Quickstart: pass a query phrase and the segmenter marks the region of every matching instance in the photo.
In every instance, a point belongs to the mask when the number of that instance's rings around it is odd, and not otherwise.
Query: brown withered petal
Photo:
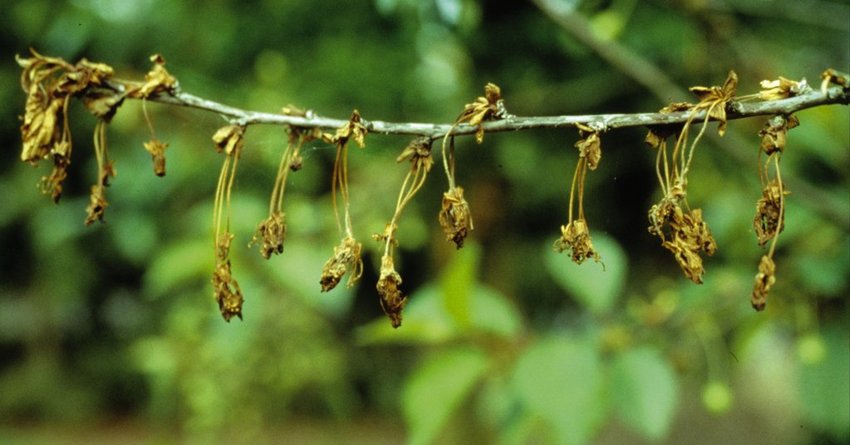
[[[582,139],[576,142],[575,147],[580,151],[580,157],[587,159],[587,166],[591,171],[596,169],[601,158],[601,140],[598,132],[589,127],[579,124],[579,127]]]
[[[353,138],[360,148],[365,147],[365,138],[369,130],[363,125],[361,116],[358,110],[354,109],[348,123],[337,129],[335,133],[328,142],[333,143],[340,143],[344,144],[351,138]]]
[[[691,87],[689,90],[699,98],[701,102],[695,107],[705,109],[710,109],[710,117],[718,121],[718,132],[721,136],[725,133],[726,123],[726,105],[734,96],[736,91],[738,80],[737,74],[733,71],[730,71],[722,87],[713,86],[711,87]]]
[[[244,301],[238,282],[231,276],[231,264],[229,260],[217,264],[212,278],[212,282],[214,290],[214,297],[219,306],[220,312],[225,321],[229,322],[232,317],[236,316],[242,319],[242,308]]]
[[[808,86],[804,80],[798,82],[779,76],[779,78],[775,80],[764,80],[759,83],[762,89],[759,93],[759,98],[766,100],[776,100],[791,97],[801,93],[804,89],[808,89]]]
[[[433,159],[431,156],[432,142],[430,137],[418,137],[413,140],[405,147],[400,155],[396,158],[396,162],[400,163],[406,160],[410,160],[413,165],[414,170],[424,166],[426,172],[429,172],[433,164]]]
[[[104,213],[107,206],[108,208],[108,203],[105,197],[104,191],[105,187],[101,184],[91,186],[90,202],[86,210],[87,212],[87,216],[85,220],[85,225],[90,225],[96,221],[104,222]]]
[[[48,156],[55,141],[59,140],[60,131],[58,124],[61,120],[59,114],[62,109],[64,101],[63,99],[47,99],[38,92],[38,85],[33,84],[33,88],[37,91],[31,91],[27,99],[25,114],[21,130],[23,142],[23,149],[21,155],[22,161],[34,164]]]
[[[599,254],[593,247],[587,224],[584,219],[576,219],[565,226],[561,226],[561,236],[554,244],[554,249],[558,252],[570,251],[572,260],[577,264],[582,264],[587,258],[593,258],[596,262],[600,262],[601,258]]]
[[[279,254],[283,252],[287,226],[285,222],[285,215],[279,211],[275,211],[268,217],[259,223],[255,233],[250,244],[252,245],[262,239],[260,251],[262,255],[265,259],[269,259],[272,254]]]
[[[784,217],[780,221],[780,216],[783,216],[781,211],[782,201],[782,194],[787,195],[791,193],[776,179],[775,179],[765,186],[762,197],[758,201],[756,207],[756,214],[753,221],[753,227],[756,233],[759,245],[763,246],[777,235],[777,231],[781,233],[784,228]]]
[[[403,294],[399,288],[402,282],[400,275],[395,270],[392,256],[382,256],[382,262],[379,279],[377,283],[376,288],[380,298],[380,303],[383,310],[389,319],[393,328],[397,328],[401,325],[402,319],[402,311],[407,299]]]
[[[158,176],[163,177],[166,173],[166,164],[165,149],[170,145],[156,139],[144,143],[144,147],[151,156],[152,157],[154,173]]]
[[[456,124],[467,123],[474,126],[478,126],[484,121],[507,118],[508,114],[501,98],[501,91],[499,87],[492,83],[485,84],[485,96],[480,96],[474,101],[465,105],[464,109],[455,122]],[[480,125],[475,134],[477,143],[483,143],[484,129]]]
[[[760,311],[764,310],[768,294],[771,288],[775,283],[775,265],[771,257],[764,254],[761,258],[757,273],[754,280],[754,286],[751,301],[752,306],[756,311]]]
[[[326,292],[335,288],[346,273],[350,272],[347,287],[351,287],[359,280],[362,275],[363,269],[363,263],[361,257],[362,245],[351,237],[345,237],[338,246],[334,247],[334,254],[324,265],[320,282],[322,292]]]
[[[702,259],[687,239],[674,237],[672,241],[665,241],[661,245],[673,253],[675,259],[686,276],[696,284],[703,284],[702,277],[704,270]]]
[[[825,94],[830,84],[838,85],[847,90],[850,86],[850,75],[831,68],[829,68],[821,74],[822,81],[821,88],[821,92]]]
[[[142,98],[149,98],[150,96],[164,92],[173,92],[177,85],[177,80],[164,68],[165,60],[160,54],[153,54],[150,59],[154,66],[145,76],[145,83],[140,86],[137,90],[130,93],[133,97]]]
[[[223,152],[228,155],[232,154],[235,151],[238,155],[242,148],[243,144],[243,138],[245,127],[233,124],[218,129],[212,138],[215,144],[217,152]]]
[[[447,240],[455,243],[456,248],[460,249],[463,245],[465,239],[470,231],[474,230],[474,227],[468,203],[463,196],[463,187],[456,186],[443,194],[442,205],[438,218]]]

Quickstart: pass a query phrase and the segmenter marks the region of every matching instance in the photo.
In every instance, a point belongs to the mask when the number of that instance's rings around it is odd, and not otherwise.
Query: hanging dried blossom
[[[775,272],[776,274],[775,265],[770,255],[763,255],[760,261],[757,274],[755,275],[754,286],[751,299],[752,306],[756,311],[761,311],[765,309],[768,294],[771,288],[776,283]]]
[[[786,116],[784,115],[776,115],[767,121],[759,134],[762,137],[760,146],[762,151],[769,156],[776,152],[782,152],[786,144],[787,134],[788,130],[795,128],[799,125],[799,121],[797,117],[793,115]]]
[[[443,194],[441,208],[438,217],[441,226],[447,240],[453,242],[458,249],[462,248],[465,240],[470,231],[474,230],[474,226],[469,206],[463,195],[465,191],[461,186],[456,186]]]
[[[326,261],[320,280],[320,284],[323,292],[329,291],[335,288],[345,273],[350,273],[347,286],[351,287],[359,280],[362,274],[363,267],[361,257],[361,244],[357,242],[354,237],[350,213],[350,205],[348,177],[348,163],[347,159],[349,138],[353,138],[362,149],[365,145],[366,127],[362,124],[362,120],[358,111],[354,110],[349,122],[344,125],[336,131],[334,136],[329,138],[323,135],[324,139],[336,145],[337,149],[334,165],[331,190],[333,207],[338,229],[342,238],[339,246],[334,248],[334,254]],[[337,189],[342,199],[344,215],[341,219],[337,201]],[[297,153],[287,162],[291,170],[294,161],[300,164],[300,158]]]
[[[334,247],[334,254],[324,265],[320,282],[323,293],[329,291],[335,288],[346,273],[349,273],[347,287],[351,287],[359,280],[362,275],[363,269],[363,263],[361,258],[362,244],[357,242],[353,237],[344,237],[339,246]]]
[[[218,180],[215,194],[213,215],[215,252],[216,260],[212,281],[214,292],[214,297],[218,304],[223,317],[228,323],[234,315],[242,319],[242,305],[244,300],[237,281],[232,277],[231,266],[229,255],[231,242],[234,237],[230,231],[230,217],[231,195],[238,163],[243,145],[245,127],[237,125],[230,125],[221,128],[214,134],[213,138],[217,151],[226,154]]]
[[[760,246],[764,246],[765,244],[784,230],[784,221],[782,209],[783,199],[783,195],[791,194],[779,183],[778,179],[774,178],[771,182],[764,187],[762,196],[758,201],[756,207],[756,214],[753,221],[753,226]]]
[[[389,319],[393,328],[397,328],[401,325],[402,319],[402,311],[407,300],[407,297],[403,295],[399,287],[402,283],[402,279],[395,269],[392,256],[384,255],[382,259],[379,278],[376,288],[380,298],[380,303],[383,310]]]
[[[599,262],[601,258],[597,251],[594,249],[587,224],[584,219],[575,219],[565,226],[561,226],[561,237],[555,242],[554,247],[558,254],[569,250],[572,260],[577,264],[581,264],[587,259],[591,258]]]

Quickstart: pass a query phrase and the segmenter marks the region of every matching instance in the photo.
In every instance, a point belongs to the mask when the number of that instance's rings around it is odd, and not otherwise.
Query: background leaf
[[[604,266],[591,260],[585,261],[581,266],[571,262],[568,254],[555,252],[549,243],[545,245],[544,262],[555,282],[592,313],[599,315],[610,312],[624,287],[628,269],[625,253],[617,241],[603,233],[592,233],[594,248],[600,253]]]
[[[487,370],[489,359],[482,351],[470,348],[459,348],[432,356],[416,370],[406,383],[402,396],[402,405],[405,421],[410,431],[409,444],[423,444],[432,443],[457,409]]]
[[[670,365],[657,350],[643,347],[623,352],[615,359],[612,370],[611,391],[612,402],[619,417],[648,439],[657,440],[665,437],[671,427],[679,397],[679,389],[677,378]]]

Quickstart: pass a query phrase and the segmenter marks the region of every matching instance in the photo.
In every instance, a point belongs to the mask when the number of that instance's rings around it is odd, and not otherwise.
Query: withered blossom
[[[760,261],[757,274],[755,275],[754,284],[751,300],[752,307],[757,311],[761,311],[765,309],[768,294],[771,288],[776,282],[775,274],[776,272],[775,265],[770,255],[763,255]]]
[[[453,242],[459,250],[462,247],[465,239],[474,228],[471,214],[469,206],[463,195],[464,191],[462,187],[456,186],[443,194],[441,209],[438,216],[439,221],[447,240]]]
[[[283,251],[287,227],[285,221],[285,214],[278,210],[273,212],[265,219],[259,223],[255,233],[250,244],[252,245],[257,242],[262,241],[260,252],[265,259],[269,259],[273,253],[281,254]]]
[[[229,259],[229,250],[231,242],[234,236],[228,232],[224,232],[217,238],[216,249],[216,266],[213,274],[212,281],[214,292],[214,297],[219,307],[221,314],[225,321],[229,322],[232,317],[236,316],[242,319],[242,308],[244,300],[241,290],[237,281],[232,277],[231,270],[231,263]]]
[[[753,221],[753,227],[756,233],[759,245],[764,246],[765,244],[784,230],[784,213],[782,210],[783,200],[783,196],[791,193],[775,178],[771,182],[764,187],[762,196],[758,201],[756,207],[756,214]]]
[[[785,147],[787,139],[787,131],[798,126],[800,122],[796,116],[792,115],[776,115],[769,119],[758,133],[762,137],[760,147],[763,152],[769,156],[777,152],[782,152]]]
[[[379,279],[377,283],[376,288],[380,298],[380,303],[383,310],[389,319],[393,328],[397,328],[401,325],[402,319],[402,311],[407,300],[407,297],[403,295],[399,287],[402,283],[402,279],[394,267],[393,257],[387,255],[383,255]]]
[[[344,237],[339,246],[334,247],[334,254],[324,265],[320,282],[322,292],[326,292],[335,288],[346,273],[350,273],[347,283],[347,287],[351,287],[359,280],[362,275],[363,269],[363,263],[361,257],[362,245],[351,237]]]
[[[671,252],[685,275],[695,283],[702,284],[702,277],[704,269],[700,251],[710,256],[716,252],[717,246],[707,224],[703,219],[701,209],[696,209],[686,212],[682,209],[677,201],[673,199],[662,199],[662,201],[652,207],[650,214],[651,225],[648,230],[662,239],[662,246]]]
[[[325,138],[327,142],[335,144],[346,144],[349,139],[354,139],[359,148],[365,148],[365,138],[368,132],[366,126],[362,123],[362,119],[359,111],[354,109],[348,123],[337,129],[334,135]]]
[[[688,89],[697,96],[700,101],[693,109],[694,111],[707,109],[707,118],[715,119],[719,122],[718,127],[718,134],[724,135],[726,127],[726,106],[730,100],[735,96],[738,79],[737,74],[733,71],[730,71],[722,87],[714,86],[708,87],[696,86]]]
[[[581,139],[575,143],[575,147],[580,151],[580,157],[586,159],[588,169],[592,170],[596,169],[601,158],[601,139],[598,131],[588,126],[581,124],[577,124],[580,133]]]
[[[591,258],[598,262],[602,261],[599,253],[594,249],[587,224],[584,219],[575,219],[565,226],[561,226],[561,236],[554,244],[554,249],[559,253],[566,251],[570,252],[572,260],[577,264],[581,264],[587,259]]]
[[[779,76],[777,80],[764,80],[759,83],[762,89],[759,93],[759,98],[763,100],[777,100],[795,96],[810,90],[806,80],[796,81]]]
[[[91,187],[90,198],[90,202],[86,209],[87,215],[85,221],[85,225],[90,225],[96,221],[104,222],[104,215],[105,209],[109,206],[105,196],[104,184],[96,184]]]
[[[148,98],[154,95],[165,92],[172,93],[176,90],[178,84],[176,79],[165,69],[165,59],[159,54],[154,54],[149,58],[153,65],[152,69],[145,75],[145,82],[137,87],[129,91],[128,95],[135,98]]]
[[[215,144],[216,152],[223,153],[230,155],[235,152],[238,154],[241,150],[244,143],[243,139],[244,135],[245,127],[240,125],[232,124],[218,129],[212,138]]]
[[[850,74],[841,72],[830,67],[821,74],[822,81],[821,86],[821,92],[825,95],[830,84],[834,84],[842,87],[845,91],[850,88]]]
[[[479,143],[483,142],[484,130],[480,125],[483,121],[490,120],[504,119],[509,117],[502,98],[500,88],[496,85],[492,83],[487,83],[484,88],[485,92],[485,96],[480,96],[473,102],[465,105],[463,111],[456,120],[454,124],[467,123],[473,126],[479,126],[476,132],[476,141]]]
[[[165,150],[169,144],[163,142],[155,139],[144,143],[145,150],[152,156],[153,168],[155,174],[161,177],[166,175],[166,163]]]

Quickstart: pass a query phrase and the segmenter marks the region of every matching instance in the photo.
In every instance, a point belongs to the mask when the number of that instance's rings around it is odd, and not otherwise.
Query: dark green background
[[[607,265],[574,265],[550,249],[567,217],[568,187],[576,161],[576,130],[544,130],[488,135],[479,147],[469,137],[458,140],[458,183],[466,189],[476,226],[466,248],[456,252],[442,237],[436,216],[446,179],[438,167],[401,218],[396,263],[411,298],[402,328],[392,332],[379,307],[374,289],[380,250],[369,238],[389,220],[406,167],[392,162],[409,139],[369,134],[366,149],[351,152],[351,201],[355,234],[365,247],[366,272],[358,287],[321,294],[318,281],[322,265],[338,241],[329,197],[333,149],[316,141],[304,149],[304,169],[290,176],[284,205],[289,225],[285,253],[266,262],[246,245],[264,213],[285,135],[278,127],[249,127],[233,197],[233,268],[246,296],[245,321],[222,322],[211,296],[213,195],[220,162],[209,137],[226,121],[208,112],[147,104],[158,137],[169,143],[167,177],[155,178],[142,144],[150,137],[138,102],[123,104],[107,133],[116,168],[105,225],[82,226],[96,168],[90,145],[95,120],[77,103],[70,109],[76,151],[61,205],[55,206],[34,187],[50,167],[20,164],[19,118],[25,105],[14,55],[36,50],[74,62],[82,57],[110,64],[121,78],[140,79],[149,68],[148,56],[160,52],[185,91],[245,109],[274,112],[291,103],[330,117],[346,118],[355,107],[368,119],[448,123],[491,82],[500,85],[508,110],[518,116],[653,111],[671,101],[694,100],[674,90],[660,98],[596,54],[528,2],[450,0],[302,1],[23,1],[6,2],[0,17],[0,130],[4,151],[0,173],[0,440],[4,443],[258,443],[749,443],[756,444],[845,443],[850,435],[850,344],[848,337],[850,123],[847,106],[828,106],[800,112],[781,165],[791,194],[776,257],[778,279],[764,313],[754,313],[748,300],[761,251],[750,226],[759,188],[755,160],[763,118],[730,122],[727,138],[705,138],[697,151],[689,186],[690,206],[702,208],[720,248],[706,263],[705,285],[692,285],[647,230],[646,211],[659,197],[652,151],[643,144],[644,130],[618,130],[604,135],[601,166],[589,175],[584,205],[594,240]],[[681,87],[721,84],[730,68],[738,71],[740,95],[757,91],[762,79],[806,78],[817,88],[823,69],[850,67],[850,8],[845,2],[617,1],[552,2],[581,15],[599,39],[624,46],[661,70]],[[805,181],[814,193],[797,193]]]

